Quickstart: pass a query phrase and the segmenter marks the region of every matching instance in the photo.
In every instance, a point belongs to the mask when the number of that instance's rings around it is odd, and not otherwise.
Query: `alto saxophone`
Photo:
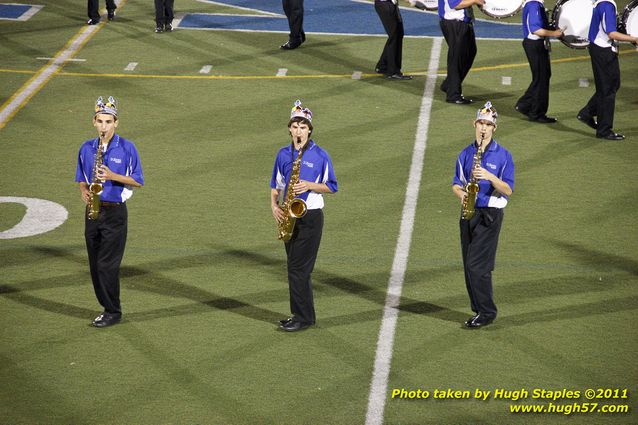
[[[102,137],[100,137],[92,171],[92,180],[89,186],[89,201],[87,207],[87,213],[88,219],[93,220],[97,219],[100,209],[100,195],[103,190],[103,184],[97,177],[99,169],[103,164],[103,150]]]
[[[299,151],[299,155],[293,163],[291,175],[286,191],[285,201],[280,206],[284,214],[284,219],[280,222],[278,222],[278,239],[287,242],[291,239],[296,221],[296,219],[302,217],[306,214],[307,208],[305,201],[299,198],[295,198],[293,186],[299,182],[299,180],[303,148]],[[294,143],[292,148],[294,151]]]
[[[462,218],[465,220],[469,220],[475,215],[475,206],[478,193],[480,188],[477,180],[474,175],[474,170],[481,165],[482,155],[482,148],[484,135],[482,132],[480,143],[474,156],[470,174],[470,179],[465,188],[466,194],[463,200],[462,207]]]

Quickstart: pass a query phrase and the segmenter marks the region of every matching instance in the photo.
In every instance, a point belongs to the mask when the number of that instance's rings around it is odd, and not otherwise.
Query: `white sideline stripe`
[[[69,62],[84,62],[87,60],[85,59],[72,58],[67,60]],[[36,57],[37,60],[50,60],[54,58],[48,57]]]
[[[3,107],[0,111],[0,129],[4,126],[10,117],[20,109],[22,105],[26,103],[30,97],[37,93],[56,72],[74,55],[75,55],[86,39],[99,29],[97,25],[92,25],[86,27],[73,41],[68,47],[55,56],[53,60],[39,72],[39,74],[34,78],[15,95],[12,100]]]
[[[212,69],[212,65],[205,65],[200,69],[199,73],[204,74],[208,74],[210,73]]]
[[[202,3],[208,3],[236,9],[254,12],[258,12],[262,15],[272,16],[277,17],[281,17],[285,18],[287,16],[283,15],[274,13],[263,10],[232,5],[211,0],[195,0]],[[242,15],[234,15],[237,16],[244,16]]]
[[[280,68],[277,73],[276,76],[281,77],[286,76],[287,74],[288,69],[284,68]]]
[[[411,164],[405,198],[399,236],[397,242],[391,273],[388,284],[383,317],[378,338],[374,368],[368,402],[365,425],[381,425],[383,421],[387,389],[393,351],[393,345],[398,315],[398,309],[406,270],[422,173],[433,98],[437,77],[436,72],[438,68],[442,41],[441,37],[434,39],[431,54],[424,92],[422,99]]]
[[[138,62],[131,62],[123,69],[126,71],[134,71],[138,64]]]

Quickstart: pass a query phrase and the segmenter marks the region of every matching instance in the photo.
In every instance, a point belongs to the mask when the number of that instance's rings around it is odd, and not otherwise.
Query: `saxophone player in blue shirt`
[[[452,185],[452,191],[461,203],[463,212],[459,221],[461,245],[466,287],[470,300],[471,309],[475,313],[463,324],[469,328],[479,328],[490,324],[496,319],[497,309],[493,299],[492,272],[494,268],[499,235],[503,217],[503,212],[514,189],[514,165],[511,153],[492,138],[497,126],[497,111],[489,101],[477,112],[474,124],[475,132],[475,140],[460,153],[457,160],[456,170]],[[474,202],[468,202],[466,188],[472,179],[477,181],[479,189]],[[473,213],[467,214],[467,204],[474,204]]]
[[[85,238],[89,261],[90,270],[96,298],[105,310],[93,320],[92,325],[99,328],[107,327],[119,323],[122,316],[119,273],[126,243],[128,216],[126,202],[133,194],[133,188],[144,186],[144,179],[139,155],[133,143],[118,135],[115,131],[118,125],[118,113],[116,101],[113,97],[109,97],[106,103],[101,96],[96,103],[93,124],[99,136],[86,141],[81,147],[79,152],[75,179],[78,183],[82,200],[87,204],[87,212],[85,216]],[[91,191],[95,187],[100,189]]]
[[[280,195],[286,199],[289,190],[294,191],[294,195],[305,202],[305,214],[296,220],[289,240],[283,239],[286,248],[291,317],[280,321],[278,326],[284,331],[293,332],[305,329],[315,324],[316,320],[311,277],[318,252],[323,228],[323,194],[334,193],[339,189],[330,156],[310,138],[313,131],[312,112],[301,105],[301,101],[297,100],[292,108],[288,128],[292,140],[290,144],[281,148],[276,157],[270,184],[271,192],[271,207],[272,213],[279,226],[289,218],[279,204]],[[298,175],[291,185],[289,184],[293,173],[293,165],[301,154]]]

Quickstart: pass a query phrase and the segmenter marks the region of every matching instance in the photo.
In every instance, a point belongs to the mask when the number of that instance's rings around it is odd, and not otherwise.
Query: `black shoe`
[[[99,24],[100,20],[101,19],[89,19],[87,23],[89,25],[95,25]]]
[[[625,138],[625,136],[619,133],[612,132],[604,136],[596,136],[597,138],[601,138],[607,140],[613,141],[617,141],[624,140]]]
[[[515,107],[515,110],[526,116],[528,116],[529,111],[525,108],[517,104]]]
[[[97,316],[92,322],[92,326],[100,328],[111,326],[116,324],[121,321],[121,315],[112,314],[104,312]]]
[[[388,79],[393,80],[410,80],[414,78],[410,75],[406,75],[401,73],[394,73],[396,74],[386,75],[387,80]]]
[[[167,23],[166,25],[165,23],[164,30],[166,32],[172,32],[173,30],[173,28],[172,23]]]
[[[281,325],[285,325],[293,321],[294,319],[294,317],[292,315],[291,317],[284,319],[280,320],[279,323]]]
[[[164,29],[162,25],[157,25],[155,29],[155,33],[160,33],[164,31]]]
[[[108,12],[107,16],[109,21],[113,21],[115,18],[115,10],[109,10],[106,12]]]
[[[279,47],[284,50],[291,50],[295,49],[299,47],[301,43],[292,43],[289,41]]]
[[[596,121],[591,117],[587,117],[580,114],[578,114],[577,117],[578,120],[584,123],[593,129],[597,129],[598,125]]]
[[[556,123],[557,121],[557,119],[553,117],[543,116],[539,116],[541,117],[535,118],[530,117],[529,120],[534,122],[545,123]]]
[[[279,326],[280,329],[287,332],[294,332],[302,330],[307,328],[311,326],[311,325],[312,324],[299,322],[299,321],[292,320],[288,322]]]
[[[464,323],[465,326],[468,327],[469,327],[469,324],[478,317],[478,313],[475,314],[475,315],[467,319]]]
[[[448,103],[452,103],[462,105],[470,104],[474,102],[472,101],[474,100],[467,98],[462,97],[458,99],[446,99],[447,104]]]
[[[466,322],[465,326],[469,328],[478,328],[489,325],[490,324],[494,321],[494,317],[487,317],[479,313],[472,321],[468,322]]]

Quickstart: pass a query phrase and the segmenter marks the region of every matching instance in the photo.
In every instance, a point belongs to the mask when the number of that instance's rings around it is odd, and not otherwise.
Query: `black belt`
[[[100,204],[101,207],[106,208],[111,208],[118,207],[124,204],[123,202],[113,202],[101,201]]]

